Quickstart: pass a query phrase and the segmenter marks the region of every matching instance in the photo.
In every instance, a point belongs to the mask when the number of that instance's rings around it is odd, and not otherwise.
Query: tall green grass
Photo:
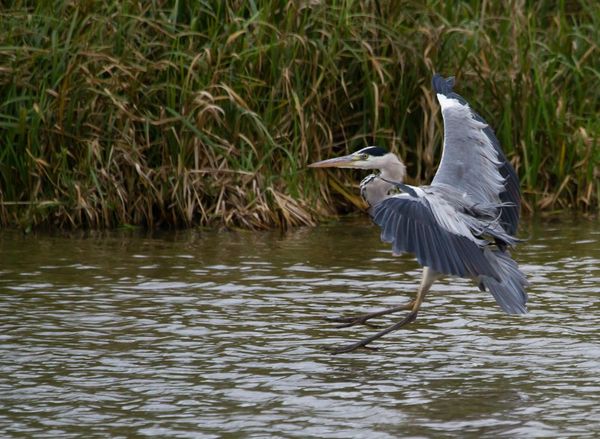
[[[41,224],[100,227],[131,224],[188,226],[198,224],[256,228],[314,223],[317,219],[358,203],[354,186],[359,176],[348,172],[321,173],[305,170],[305,164],[371,144],[386,146],[404,157],[412,182],[425,183],[433,176],[441,151],[441,119],[429,84],[433,71],[457,76],[457,88],[494,128],[521,177],[526,209],[597,209],[600,196],[600,5],[593,0],[540,2],[346,1],[148,1],[80,1],[15,1],[0,11],[0,218],[2,224],[28,227]]]

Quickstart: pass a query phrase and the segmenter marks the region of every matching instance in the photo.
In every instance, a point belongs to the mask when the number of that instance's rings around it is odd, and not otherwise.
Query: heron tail
[[[511,257],[507,251],[493,250],[485,250],[486,256],[492,265],[495,266],[498,272],[500,281],[488,276],[480,276],[480,288],[489,290],[492,295],[500,307],[508,314],[523,314],[527,312],[526,304],[527,300],[527,294],[524,289],[528,284],[525,276],[519,269],[517,264]]]

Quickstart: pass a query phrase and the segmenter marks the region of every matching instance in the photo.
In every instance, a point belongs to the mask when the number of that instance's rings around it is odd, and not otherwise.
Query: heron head
[[[329,159],[310,164],[309,167],[318,168],[334,167],[341,168],[366,169],[383,169],[387,167],[391,164],[401,163],[395,154],[391,153],[380,147],[374,146],[368,146],[346,156]]]

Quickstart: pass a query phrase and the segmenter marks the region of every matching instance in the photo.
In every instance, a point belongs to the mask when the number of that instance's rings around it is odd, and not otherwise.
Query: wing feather
[[[520,200],[519,179],[514,169],[503,153],[499,142],[492,129],[481,116],[472,110],[465,99],[453,91],[454,78],[444,78],[437,74],[433,78],[433,86],[441,106],[444,123],[444,144],[441,162],[431,186],[445,184],[465,192],[476,203],[505,203],[500,209],[500,222],[509,234],[515,234],[519,222]]]
[[[440,273],[465,277],[476,277],[482,275],[497,279],[498,275],[488,259],[484,257],[483,251],[474,238],[457,234],[439,224],[426,197],[411,197],[407,193],[387,198],[374,207],[372,213],[373,221],[381,227],[381,239],[385,242],[391,243],[394,254],[398,254],[406,252],[414,253],[421,265],[430,267]]]

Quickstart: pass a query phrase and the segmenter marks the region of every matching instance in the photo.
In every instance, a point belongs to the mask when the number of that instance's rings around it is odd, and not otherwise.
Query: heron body
[[[436,280],[447,275],[473,279],[482,291],[488,290],[502,309],[509,314],[521,314],[527,312],[526,279],[508,251],[519,241],[515,236],[519,220],[520,200],[519,181],[515,170],[507,160],[492,129],[469,105],[464,99],[453,91],[454,79],[435,74],[433,78],[433,87],[439,101],[444,122],[444,141],[441,162],[430,185],[417,187],[404,184],[405,166],[397,156],[379,147],[369,146],[347,156],[326,160],[309,165],[313,167],[330,167],[374,169],[379,171],[362,180],[360,187],[361,194],[369,206],[369,213],[375,223],[381,227],[381,240],[391,243],[393,254],[413,253],[424,268],[422,280],[414,301],[385,310],[347,318],[336,318],[342,327],[365,323],[372,318],[402,310],[410,310],[409,314],[397,323],[356,343],[336,348],[335,353],[347,352],[367,345],[374,340],[413,321],[416,317],[424,297]]]

